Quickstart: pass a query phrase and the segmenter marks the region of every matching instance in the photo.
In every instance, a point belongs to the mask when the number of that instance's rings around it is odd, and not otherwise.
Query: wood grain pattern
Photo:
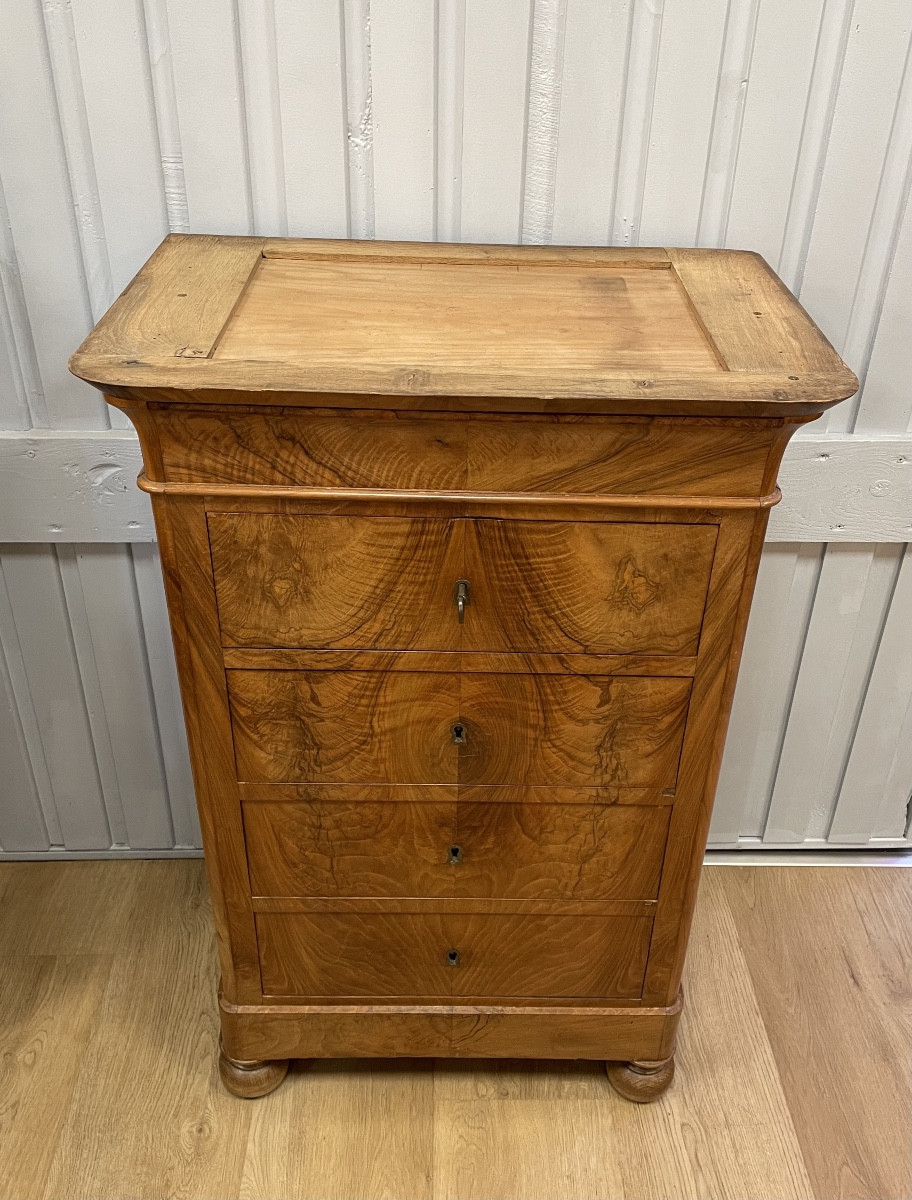
[[[256,896],[437,896],[453,894],[454,867],[448,865],[449,849],[457,841],[456,803],[372,803],[368,802],[265,804],[245,806],[244,821],[252,893]]]
[[[462,630],[457,621],[452,589],[463,574],[463,522],[373,518],[209,514],[209,529],[222,639],[225,645],[283,646],[393,649],[428,648],[445,650],[460,648]]]
[[[667,269],[668,253],[660,248],[637,247],[514,246],[498,244],[489,245],[468,243],[430,243],[393,240],[354,241],[350,240],[290,237],[286,238],[266,238],[263,249],[264,258],[320,261],[326,259],[340,261],[364,259],[368,261],[423,262],[427,261],[480,263],[489,262],[517,265],[528,262],[540,265],[560,266],[567,263],[591,266],[605,263],[621,268]]]
[[[588,900],[609,899],[653,899],[657,894],[669,818],[669,809],[627,806],[474,803],[458,801],[456,843],[460,848],[460,864],[451,869],[453,893],[458,896],[498,897],[507,896],[558,900],[570,896]]]
[[[489,783],[600,786],[674,786],[690,691],[688,679],[509,675],[436,675],[428,673],[231,671],[227,672],[239,779],[250,782]],[[457,725],[462,730],[463,744],[453,742]],[[514,729],[527,731],[518,745]]]
[[[505,915],[631,916],[654,917],[657,902],[649,900],[585,900],[521,899],[446,897],[425,898],[371,897],[326,897],[282,896],[278,897],[252,897],[253,908],[256,913],[372,913],[384,915],[399,913]]]
[[[701,659],[694,681],[688,724],[682,748],[675,807],[672,817],[659,901],[643,995],[652,1004],[679,994],[690,925],[695,906],[697,889],[740,654],[763,540],[766,513],[730,515],[721,526],[704,622]]]
[[[230,1058],[222,1051],[219,1056],[219,1072],[222,1083],[230,1093],[242,1099],[252,1099],[267,1095],[278,1087],[287,1075],[289,1064],[289,1060],[267,1061],[241,1061]]]
[[[553,371],[562,362],[595,374],[608,359],[617,371],[708,371],[721,369],[711,344],[691,314],[671,271],[565,262],[560,270],[530,261],[517,263],[388,259],[383,263],[384,303],[378,304],[378,260],[363,262],[350,255],[343,259],[268,258],[263,262],[227,324],[213,357],[218,360],[303,362],[356,372],[363,362],[373,368],[413,361],[425,370],[484,370],[491,356],[505,370]],[[561,323],[555,326],[554,310],[561,311]]]
[[[265,398],[271,392],[438,396],[506,396],[637,401],[646,391],[673,413],[694,412],[694,405],[757,400],[767,413],[833,403],[853,393],[858,382],[786,290],[765,288],[762,298],[773,315],[760,329],[751,292],[770,278],[762,259],[735,251],[688,251],[688,264],[676,273],[659,262],[631,267],[608,251],[589,250],[585,263],[555,247],[549,266],[520,248],[425,247],[384,255],[373,246],[362,257],[349,246],[336,255],[324,245],[319,256],[267,257],[245,293],[249,273],[233,290],[238,313],[209,358],[156,353],[141,325],[151,309],[166,327],[182,327],[181,296],[172,271],[157,274],[153,263],[116,310],[116,318],[89,337],[71,361],[71,370],[126,400],[137,389],[209,390],[210,400],[237,390]],[[181,278],[196,279],[210,244],[189,236],[166,245],[180,257]],[[706,336],[717,328],[727,333],[739,356],[734,364],[719,360]],[[556,294],[566,301],[560,322],[554,322]],[[340,278],[348,284],[349,304],[336,295]],[[314,340],[312,353],[301,355],[302,336]],[[447,302],[437,299],[441,280],[448,284]],[[440,318],[422,327],[427,311],[438,313]],[[381,315],[392,308],[398,319],[386,322]],[[333,334],[340,323],[349,336]]]
[[[468,784],[499,783],[570,785],[674,786],[691,684],[683,679],[616,678],[583,676],[466,675],[460,681],[460,719],[466,728],[466,745],[459,748],[459,782]],[[515,737],[516,729],[523,729],[522,741]]]
[[[607,1074],[614,1090],[626,1099],[639,1103],[648,1103],[654,1101],[668,1089],[674,1078],[674,1056],[663,1060],[620,1062],[607,1062]]]
[[[240,806],[230,781],[236,776],[225,674],[220,658],[217,612],[211,576],[205,509],[199,501],[187,500],[176,503],[153,501],[168,607],[178,666],[199,813],[219,945],[223,990],[234,1002],[250,1001],[260,994],[259,966],[250,896]]]
[[[700,1196],[751,1198],[905,1200],[912,1191],[912,1147],[907,1136],[912,1057],[904,1051],[907,1017],[903,974],[911,872],[897,868],[707,867],[703,874],[687,972],[688,1006],[679,1028],[676,1082],[659,1105],[628,1106],[610,1091],[601,1062],[581,1062],[594,1048],[631,1058],[660,1055],[661,1011],[642,1008],[553,1007],[481,1013],[349,1011],[342,1006],[278,1006],[244,1012],[223,1004],[222,1025],[250,1055],[330,1059],[293,1066],[282,1089],[256,1104],[240,1104],[217,1084],[218,1028],[209,1011],[219,981],[201,861],[0,864],[0,943],[4,957],[4,1008],[0,1037],[6,1071],[0,1191],[4,1196],[149,1197],[362,1196],[573,1197],[620,1194],[619,1181],[631,1196]],[[377,1147],[394,1160],[376,1174]],[[387,1061],[405,1046],[420,1057]],[[301,1131],[319,1128],[317,1147]]]
[[[576,787],[446,784],[427,785],[299,784],[262,784],[240,783],[237,788],[243,804],[262,803],[290,803],[321,804],[329,802],[386,803],[440,803],[459,798],[467,803],[502,804],[562,804],[660,806],[669,806],[674,802],[675,788]]]
[[[912,1089],[908,1073],[912,1055],[912,997],[908,969],[912,946],[912,871],[825,867],[779,872],[770,878],[759,868],[725,871],[720,885],[735,920],[761,1017],[769,1033],[784,1094],[791,1109],[808,1171],[818,1195],[838,1197],[904,1197],[912,1186],[912,1143],[892,1129],[908,1129],[912,1120]],[[801,922],[791,920],[796,911],[803,913]]]
[[[716,527],[619,523],[523,522],[210,514],[209,528],[222,638],[225,645],[604,653],[640,653],[693,655],[696,651],[716,537]],[[470,584],[463,624],[459,624],[453,592],[459,578]]]
[[[86,345],[74,355],[69,366],[76,372],[89,369],[95,356],[117,355],[126,359],[165,358],[207,359],[231,314],[241,293],[261,261],[264,239],[256,238],[169,234],[137,277],[109,309],[90,336],[91,354],[86,356]]]
[[[667,808],[570,804],[459,803],[337,803],[257,804],[245,806],[244,822],[253,896],[454,897],[553,899],[653,899],[657,893],[669,817]]]
[[[580,997],[631,998],[639,994],[651,925],[650,917],[475,916],[458,914],[353,914],[261,914],[256,918],[265,994],[277,997],[367,998],[415,996],[442,999],[460,996],[496,996],[502,1001],[511,998]],[[559,951],[562,940],[572,937],[575,949],[571,962]]]
[[[633,1001],[603,1005],[585,1001],[571,1002],[525,1005],[449,1003],[426,1006],[419,1012],[407,1006],[380,1002],[359,1004],[275,1003],[263,1006],[257,1014],[222,1003],[220,1010],[224,1037],[256,1053],[273,1056],[280,1052],[299,1059],[344,1058],[395,1059],[408,1046],[409,1071],[424,1058],[473,1060],[476,1071],[484,1067],[478,1060],[503,1057],[509,1060],[607,1058],[615,1056],[634,1058],[653,1053],[663,1054],[673,1047],[681,1006],[672,1010],[645,1008]]]
[[[349,671],[344,673],[228,671],[228,679],[238,779],[254,782],[427,783],[458,781],[458,753],[450,732],[459,719],[459,680],[451,675]]]
[[[839,357],[802,308],[789,302],[790,293],[758,254],[734,252],[721,256],[690,249],[669,250],[669,257],[690,299],[731,372],[778,371],[787,363],[793,375],[831,370],[840,373],[846,370]]]
[[[708,495],[757,494],[761,488],[766,451],[782,426],[777,420],[728,423],[703,417],[687,424],[660,418],[557,418],[456,414],[445,420],[437,413],[344,410],[342,421],[338,410],[265,409],[260,412],[198,410],[175,404],[151,409],[161,443],[161,470],[146,466],[150,477],[164,481],[345,487],[399,487],[575,493],[703,494]]]
[[[252,670],[331,671],[364,670],[391,672],[403,671],[549,675],[554,674],[585,674],[622,676],[662,676],[692,678],[698,666],[698,656],[630,654],[568,654],[475,651],[469,654],[456,651],[305,650],[227,647],[223,651],[223,662],[227,669]]]
[[[472,588],[472,602],[465,615],[463,649],[572,652],[595,654],[633,652],[690,656],[696,653],[717,532],[714,526],[660,525],[623,523],[513,522],[476,520],[469,525],[464,574]]]

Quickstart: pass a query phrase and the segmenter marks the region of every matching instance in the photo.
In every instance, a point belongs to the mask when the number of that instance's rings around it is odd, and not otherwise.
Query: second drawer
[[[253,803],[245,805],[244,814],[251,889],[258,896],[465,897],[650,900],[656,898],[671,808],[664,806],[526,803],[478,803],[460,802],[381,802]]]

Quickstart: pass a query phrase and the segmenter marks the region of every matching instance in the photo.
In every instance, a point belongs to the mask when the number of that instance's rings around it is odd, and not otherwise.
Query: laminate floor
[[[217,1079],[216,964],[202,863],[181,861],[0,864],[0,1198],[267,1198],[573,1200],[577,1198],[907,1200],[912,1194],[912,871],[903,868],[707,867],[704,871],[685,984],[687,1000],[679,1041],[677,1078],[670,1092],[653,1106],[635,1106],[615,1096],[599,1064],[351,1061],[296,1065],[277,1093],[248,1103],[224,1093]]]

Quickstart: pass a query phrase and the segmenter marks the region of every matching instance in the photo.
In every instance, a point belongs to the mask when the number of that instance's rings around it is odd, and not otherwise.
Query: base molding
[[[409,1057],[584,1059],[620,1061],[660,1061],[672,1057],[683,1001],[681,994],[671,1007],[564,1007],[400,1006],[233,1005],[220,995],[219,1000],[223,1043],[228,1057],[241,1061],[276,1060],[291,1058]]]

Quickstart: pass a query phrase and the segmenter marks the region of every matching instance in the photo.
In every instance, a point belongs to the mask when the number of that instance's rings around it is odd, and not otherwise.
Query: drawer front
[[[634,998],[641,993],[653,917],[380,913],[258,914],[256,924],[264,994],[274,997],[352,998],[415,997],[450,999],[454,997],[527,998],[563,997]]]
[[[459,782],[467,784],[506,784],[564,786],[674,787],[690,694],[690,679],[565,675],[464,674],[460,682],[460,718],[465,742],[459,748]]]
[[[670,814],[670,808],[576,804],[460,803],[253,803],[245,806],[244,819],[252,894],[276,897],[481,897],[526,899],[647,900],[656,898]]]
[[[301,648],[462,650],[608,654],[639,653],[687,655],[696,654],[716,541],[717,526],[676,523],[459,520],[258,514],[209,514],[209,532],[222,638],[224,645]],[[458,580],[468,582],[468,601],[461,624],[454,599]]]
[[[208,525],[222,640],[224,645],[363,649],[460,648],[460,629],[453,600],[454,583],[462,576],[462,523],[454,520],[258,514],[209,514]]]
[[[165,477],[168,481],[325,487],[401,488],[591,494],[682,495],[758,495],[761,489],[769,451],[782,427],[778,421],[746,422],[649,418],[632,419],[526,417],[522,419],[449,418],[400,413],[318,412],[296,409],[211,414],[171,407],[157,418]]]
[[[569,786],[674,787],[690,694],[690,679],[675,678],[425,672],[229,670],[227,674],[238,778],[248,783],[446,783]]]
[[[470,588],[471,602],[465,613],[463,649],[604,654],[642,653],[680,655],[696,655],[717,537],[717,526],[663,523],[476,520],[467,524],[465,576]]]
[[[624,805],[471,803],[460,800],[457,809],[457,844],[459,863],[452,868],[453,894],[458,897],[487,897],[524,899],[651,900],[657,897],[671,808]]]
[[[448,803],[257,803],[244,806],[244,823],[252,894],[263,896],[302,896],[445,897],[453,894],[454,867],[448,861],[456,844],[456,801]]]
[[[429,672],[228,670],[227,675],[238,779],[255,783],[458,783],[458,748],[453,742],[452,726],[459,721],[459,679],[456,675]]]

